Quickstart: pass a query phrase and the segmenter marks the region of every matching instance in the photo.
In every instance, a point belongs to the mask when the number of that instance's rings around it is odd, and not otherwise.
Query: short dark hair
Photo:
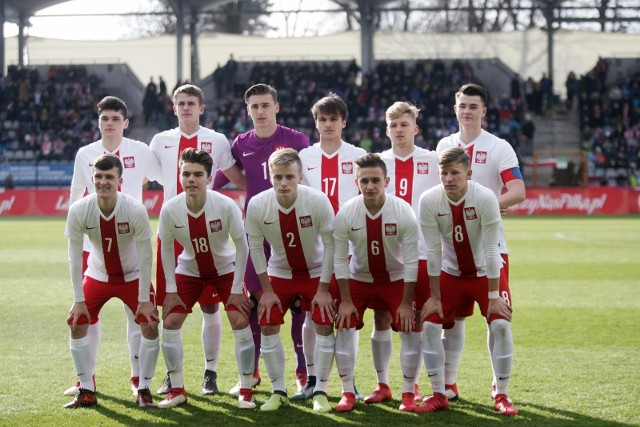
[[[468,169],[470,165],[470,157],[468,153],[463,149],[459,147],[452,147],[447,149],[440,153],[438,160],[439,168],[442,169],[453,164],[458,163],[462,163],[465,167],[465,169]]]
[[[93,164],[95,169],[103,171],[109,170],[115,167],[118,171],[118,178],[122,177],[123,171],[123,166],[120,160],[116,155],[109,153],[104,153],[94,160]]]
[[[180,166],[184,163],[189,163],[200,164],[204,166],[207,173],[207,177],[211,176],[212,172],[213,164],[213,160],[209,153],[205,151],[198,149],[189,147],[184,150],[181,155]]]
[[[252,86],[245,91],[244,97],[245,103],[248,103],[250,97],[256,95],[262,95],[269,94],[273,97],[274,103],[277,103],[277,93],[276,89],[269,85],[264,83],[260,83]]]
[[[194,96],[198,98],[201,105],[204,105],[204,94],[201,88],[192,84],[186,84],[179,87],[174,91],[173,95],[173,99],[174,105],[179,94],[185,94],[189,96]]]
[[[462,94],[469,96],[479,96],[481,99],[484,106],[487,106],[488,93],[486,89],[482,86],[478,84],[473,83],[469,83],[464,85],[456,92],[455,96],[456,102]]]
[[[124,118],[127,119],[128,115],[128,110],[125,102],[121,99],[117,97],[113,96],[106,96],[96,105],[99,115],[105,110],[112,110],[117,112],[121,112]]]
[[[387,170],[385,162],[382,159],[379,154],[375,153],[368,153],[361,156],[355,160],[355,164],[359,169],[373,167],[373,168],[378,167],[382,169],[385,177],[387,176]]]
[[[330,93],[329,95],[322,98],[313,105],[311,110],[314,120],[317,120],[319,114],[332,115],[339,115],[344,120],[348,120],[348,107],[341,97],[334,93]]]

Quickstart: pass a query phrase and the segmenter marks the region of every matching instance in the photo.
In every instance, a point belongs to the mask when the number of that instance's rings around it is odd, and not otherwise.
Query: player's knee
[[[201,305],[201,311],[204,313],[212,314],[217,312],[219,308],[219,304],[215,303],[217,304],[209,304]]]
[[[229,310],[227,312],[229,320],[232,330],[240,330],[244,329],[249,326],[249,319],[245,317],[237,311]]]
[[[275,335],[279,333],[280,329],[280,325],[263,325],[265,326],[261,326],[261,331],[263,335],[268,336]]]
[[[155,340],[159,335],[157,326],[153,329],[149,323],[141,323],[140,326],[142,336],[146,339],[151,340]]]
[[[323,336],[327,336],[332,335],[333,329],[334,328],[330,325],[324,325],[316,324],[315,329],[316,333],[319,335]]]
[[[376,330],[387,330],[391,328],[391,313],[387,311],[374,310],[374,324]]]
[[[504,338],[510,330],[510,322],[504,319],[496,319],[491,322],[490,327],[492,333],[494,334],[495,338]]]

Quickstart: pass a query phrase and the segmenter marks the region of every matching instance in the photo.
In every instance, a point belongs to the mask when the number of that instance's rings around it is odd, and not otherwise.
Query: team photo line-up
[[[465,319],[473,314],[476,301],[487,323],[487,341],[493,376],[491,388],[495,411],[508,416],[519,414],[508,395],[513,353],[511,328],[512,304],[508,281],[509,261],[502,218],[510,207],[525,199],[525,186],[512,145],[482,129],[488,94],[482,86],[469,83],[458,89],[452,102],[460,131],[442,139],[434,152],[415,145],[419,109],[409,102],[397,101],[386,109],[386,132],[392,147],[380,154],[370,153],[341,139],[348,120],[348,105],[334,93],[322,98],[310,108],[320,140],[311,146],[306,135],[276,123],[279,107],[275,88],[259,83],[246,90],[244,100],[254,128],[237,136],[231,145],[225,136],[199,124],[205,107],[202,89],[190,84],[178,87],[172,96],[179,127],[155,135],[149,145],[123,137],[128,123],[127,108],[121,99],[108,95],[97,104],[101,139],[81,148],[76,155],[66,230],[73,301],[67,320],[70,330],[70,350],[78,381],[63,393],[74,397],[64,408],[96,406],[96,364],[101,335],[99,315],[104,304],[114,296],[124,303],[131,368],[130,386],[140,408],[171,408],[187,402],[183,373],[182,326],[197,301],[201,307],[204,365],[202,395],[217,394],[217,365],[221,348],[222,324],[219,303],[223,303],[234,337],[239,382],[229,391],[241,409],[256,409],[253,390],[261,381],[258,361],[262,357],[274,392],[258,409],[273,412],[295,400],[311,400],[315,412],[351,412],[360,400],[369,405],[393,399],[389,381],[393,330],[399,334],[402,377],[401,412],[430,412],[449,409],[449,402],[458,399],[457,374],[465,340]],[[377,377],[376,390],[363,398],[356,388],[353,376],[365,310],[373,310],[372,355]],[[141,191],[148,180],[163,185],[164,199],[158,223],[155,289],[152,284],[153,234]],[[285,384],[285,355],[279,331],[287,311],[291,311],[291,334],[296,355],[296,393],[289,397]],[[150,388],[160,350],[166,363],[166,377],[156,393],[165,397],[155,404]],[[334,364],[342,385],[342,398],[333,409],[326,395]],[[230,182],[247,193],[244,214],[234,200],[216,191]],[[417,385],[424,364],[433,392],[422,397]]]

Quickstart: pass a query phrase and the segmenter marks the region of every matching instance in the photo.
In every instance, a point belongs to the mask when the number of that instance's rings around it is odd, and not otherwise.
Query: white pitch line
[[[590,245],[600,246],[619,247],[640,247],[640,244],[629,243],[627,244],[621,244],[621,242],[604,242],[596,240],[579,238],[567,236],[560,232],[556,232],[555,237],[562,240],[573,241],[573,242],[582,243]]]

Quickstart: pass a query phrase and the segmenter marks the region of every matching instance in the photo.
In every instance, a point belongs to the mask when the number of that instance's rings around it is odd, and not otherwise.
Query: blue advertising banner
[[[13,177],[13,186],[69,186],[73,175],[73,162],[59,163],[43,163],[30,162],[26,163],[0,164],[0,187],[10,173]]]

